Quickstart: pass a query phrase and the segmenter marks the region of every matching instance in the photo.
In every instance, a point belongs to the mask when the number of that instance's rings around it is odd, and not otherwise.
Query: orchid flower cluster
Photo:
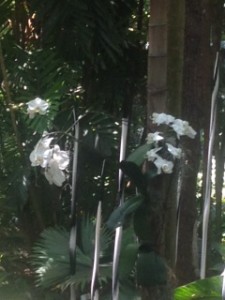
[[[56,144],[51,147],[51,143],[54,137],[49,137],[49,134],[46,132],[44,132],[41,138],[36,145],[31,153],[29,158],[32,166],[40,166],[44,169],[44,173],[46,178],[50,184],[54,184],[59,187],[61,187],[63,183],[66,179],[65,171],[69,164],[70,159],[69,158],[69,152],[60,150],[60,146]],[[35,99],[27,103],[28,107],[27,112],[32,119],[37,113],[42,114],[46,114],[48,107],[49,106],[47,102],[39,98],[35,98]]]
[[[27,105],[28,106],[27,111],[28,114],[31,119],[35,117],[35,114],[39,114],[44,115],[46,114],[49,107],[49,105],[46,101],[41,99],[42,98],[36,97],[35,99],[28,102]]]
[[[156,132],[152,133],[149,133],[147,137],[147,144],[151,144],[153,147],[146,154],[148,161],[153,162],[157,169],[157,174],[165,173],[170,175],[173,171],[174,165],[174,159],[180,159],[182,154],[182,150],[165,141],[165,139],[160,132]],[[152,119],[152,123],[158,125],[158,126],[163,125],[168,125],[175,133],[178,140],[182,136],[187,136],[192,139],[195,138],[196,132],[189,124],[188,122],[180,119],[176,119],[172,116],[164,113],[153,113],[151,119]],[[164,158],[160,155],[160,152],[163,148],[162,144],[163,142],[167,149],[173,160],[168,160]]]

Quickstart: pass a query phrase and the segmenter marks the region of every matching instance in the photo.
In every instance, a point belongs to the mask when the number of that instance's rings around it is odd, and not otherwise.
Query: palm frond
[[[91,280],[91,276],[93,259],[93,253],[90,249],[87,240],[84,244],[85,251],[82,251],[78,246],[76,249],[76,265],[76,274],[71,276],[70,270],[69,251],[69,233],[63,228],[49,228],[42,233],[40,239],[33,248],[32,262],[36,275],[36,285],[46,288],[52,287],[59,288],[63,290],[72,285],[82,288],[86,287]],[[85,221],[86,229],[84,224],[83,228],[82,236],[87,235],[92,243],[94,238],[94,230],[93,222],[91,227],[91,222]],[[100,266],[100,275],[99,279],[102,283],[108,277],[110,277],[110,266]],[[101,240],[106,241],[106,237]],[[106,245],[102,248],[106,247]]]
[[[123,43],[123,39],[117,27],[117,23],[115,17],[115,5],[113,5],[109,2],[103,2],[98,0],[93,2],[87,1],[75,1],[67,0],[66,5],[55,0],[50,0],[47,5],[43,5],[38,1],[34,1],[33,8],[36,12],[37,16],[43,27],[42,39],[47,46],[51,42],[55,43],[66,58],[72,60],[75,56],[78,62],[87,59],[98,68],[99,67],[105,67],[106,63],[106,60],[116,61],[121,52],[121,46]]]
[[[2,2],[1,0],[0,7],[1,14],[0,17],[0,38],[2,38],[10,29],[10,25],[8,21],[8,20],[11,15],[14,8],[14,4],[13,1],[9,0],[3,0]]]
[[[104,157],[110,156],[112,153],[112,149],[116,149],[118,141],[119,125],[112,117],[105,113],[101,112],[93,111],[89,111],[85,116],[81,122],[81,125],[84,131],[83,139],[82,140],[83,144],[91,148],[97,153]]]
[[[95,233],[94,220],[90,221],[92,220],[89,218],[83,218],[81,224],[81,230],[82,234],[81,237],[82,249],[84,253],[88,256],[93,258],[94,248]],[[101,228],[101,237],[100,242],[101,256],[105,256],[104,255],[108,248],[112,240],[112,232],[110,232],[104,224],[103,224]]]

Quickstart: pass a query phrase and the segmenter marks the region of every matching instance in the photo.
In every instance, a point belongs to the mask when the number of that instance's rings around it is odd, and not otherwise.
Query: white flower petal
[[[30,157],[31,165],[34,166],[39,166],[45,167],[47,163],[46,161],[45,163],[46,157],[46,153],[44,153],[48,150],[50,150],[49,146],[53,138],[48,138],[50,137],[46,136],[42,138],[41,138],[36,145],[34,149],[31,153],[29,159]]]
[[[66,179],[64,172],[61,170],[60,170],[58,165],[57,162],[52,159],[52,161],[51,159],[48,166],[45,170],[45,176],[48,181],[50,184],[54,184],[59,187],[61,187],[63,183]]]
[[[154,162],[155,166],[157,167],[158,173],[159,174],[163,173],[162,172],[167,174],[171,174],[173,170],[174,165],[172,161],[168,161],[168,160],[161,158],[163,157],[158,156]]]
[[[171,174],[173,171],[174,163],[170,161],[164,161],[166,162],[162,165],[161,169],[162,168],[163,173],[167,174]]]
[[[172,154],[174,158],[179,158],[177,159],[181,158],[181,154],[182,152],[181,148],[177,148],[172,145],[173,144],[166,143],[168,151]]]
[[[156,153],[162,149],[162,147],[158,147],[160,148],[154,148],[148,151],[147,152],[146,154],[148,161],[153,161],[157,158],[158,158],[159,155]]]
[[[185,131],[185,133],[188,137],[193,139],[193,137],[194,139],[197,133],[191,126],[188,126]]]
[[[153,113],[152,116],[152,121],[153,123],[158,125],[165,124],[167,125],[173,122],[176,119],[171,115],[163,113]]]
[[[157,143],[159,141],[164,139],[160,134],[159,132],[155,132],[153,133],[149,133],[146,140],[147,140],[147,144]]]
[[[53,158],[57,163],[59,167],[59,169],[64,170],[68,167],[69,163],[69,153],[65,151],[61,151],[59,146],[57,145],[54,146]]]
[[[176,133],[178,138],[181,136],[185,135],[191,138],[194,138],[196,134],[196,131],[191,127],[187,121],[184,121],[179,119],[175,119],[172,125],[171,126]]]
[[[42,156],[43,160],[41,166],[42,168],[46,168],[48,165],[53,156],[53,149],[49,149],[51,148],[47,149],[44,151],[43,150]]]
[[[38,113],[42,115],[46,114],[48,109],[49,105],[45,100],[41,100],[43,99],[37,97],[35,99],[28,102],[27,103],[28,107],[27,110],[27,114],[28,112],[30,118],[32,118]]]
[[[28,115],[29,113],[29,118],[32,118],[30,119],[34,118],[35,114],[36,113],[28,108],[27,111]]]

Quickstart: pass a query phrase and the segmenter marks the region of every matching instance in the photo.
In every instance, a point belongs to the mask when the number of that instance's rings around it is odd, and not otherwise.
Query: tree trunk
[[[167,88],[167,0],[150,0],[150,10],[149,33],[149,40],[148,63],[148,70],[147,93],[147,112],[149,117],[153,112],[166,112]],[[151,130],[151,123],[148,117],[147,124],[148,129]]]
[[[148,64],[147,96],[147,128],[148,132],[154,131],[154,127],[149,117],[151,116],[153,112],[166,112],[167,98],[167,0],[151,0],[150,3],[149,37]],[[150,237],[150,240],[154,240],[154,246],[157,252],[162,255],[162,247],[164,235],[164,227],[162,223],[164,214],[165,213],[160,211],[150,216],[153,228],[153,232],[154,237]],[[165,286],[156,286],[154,287],[146,287],[141,290],[142,298],[144,300],[151,299],[155,300],[168,299],[172,299],[169,287]],[[156,184],[161,194],[159,202],[164,203],[164,184],[160,177]]]
[[[168,96],[168,112],[175,116],[179,118],[181,111],[182,96],[183,76],[183,62],[184,40],[185,12],[185,0],[178,0],[180,1],[173,0],[169,0],[168,3],[168,69],[167,74]]]
[[[177,1],[175,0],[169,0],[168,3],[168,67],[167,71],[168,99],[168,112],[174,116],[180,117],[181,111],[182,96],[183,74],[183,61],[184,39],[185,4],[184,0]],[[179,191],[178,183],[180,174],[179,173],[179,166],[176,166],[172,175],[172,179],[170,192],[167,196],[167,205],[165,225],[165,256],[171,268],[174,270],[176,258],[176,238],[177,216],[177,199]]]
[[[186,18],[185,31],[184,66],[182,118],[190,122],[191,126],[199,133],[200,129],[208,124],[209,120],[211,95],[212,75],[212,58],[210,52],[210,26],[208,1],[203,0],[199,1],[191,0],[186,0]],[[180,202],[180,214],[178,248],[178,255],[176,269],[179,284],[184,284],[196,279],[198,275],[198,270],[199,266],[195,264],[195,257],[197,248],[197,244],[193,245],[193,241],[197,241],[196,221],[197,217],[196,189],[197,183],[197,175],[199,167],[200,153],[200,139],[199,134],[194,140],[186,139],[183,143],[183,148],[186,152],[186,156],[183,162],[183,171]]]

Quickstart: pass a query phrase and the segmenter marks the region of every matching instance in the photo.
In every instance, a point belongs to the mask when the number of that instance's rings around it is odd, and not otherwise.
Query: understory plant
[[[135,194],[122,201],[108,219],[107,225],[110,230],[122,227],[128,216],[132,216],[132,226],[125,222],[125,228],[132,227],[133,233],[129,243],[129,247],[121,248],[105,261],[107,267],[102,268],[100,255],[104,249],[99,248],[95,253],[99,258],[93,257],[94,250],[85,257],[85,249],[78,248],[76,233],[71,230],[69,248],[64,233],[59,231],[55,231],[56,237],[51,231],[42,236],[43,242],[36,247],[36,266],[36,271],[42,279],[37,283],[44,287],[54,285],[62,289],[73,286],[75,293],[88,292],[91,281],[96,286],[94,290],[99,295],[110,294],[109,288],[112,277],[113,287],[115,283],[114,276],[120,281],[121,286],[115,299],[119,296],[119,291],[127,284],[123,281],[128,277],[133,286],[144,288],[157,286],[166,287],[168,283],[168,267],[163,257],[157,252],[158,242],[158,233],[155,229],[155,218],[163,205],[156,183],[158,178],[164,178],[172,173],[177,160],[181,159],[185,154],[178,145],[181,137],[186,136],[193,139],[196,133],[187,121],[176,119],[170,115],[154,113],[151,118],[154,125],[160,126],[161,130],[148,134],[146,144],[131,153],[127,160],[120,162],[119,166],[122,172],[122,177],[127,176],[133,186],[130,193],[135,190]],[[78,148],[68,151],[62,150],[55,142],[55,133],[44,132],[41,138],[30,155],[30,160],[33,167],[40,166],[44,171],[44,175],[49,183],[61,187],[69,178],[70,151],[74,151]],[[28,113],[32,119],[36,113],[46,114],[48,107],[47,103],[38,98],[28,103]],[[55,241],[62,238],[61,244],[64,249],[58,249],[53,255],[49,255],[54,247]],[[96,245],[98,239],[102,240],[100,231],[89,240]],[[120,267],[110,272],[110,262],[119,261]],[[73,270],[71,275],[71,239],[73,243]],[[62,266],[56,264],[58,256],[66,271],[62,272]],[[42,261],[40,253],[44,250],[47,254]],[[76,184],[77,177],[72,177],[72,186]],[[91,273],[98,279],[94,283]],[[77,231],[77,222],[72,225]],[[97,269],[97,273],[91,272],[92,268]],[[120,192],[124,193],[126,188],[122,187]],[[75,144],[83,141],[75,139]],[[84,233],[80,231],[81,240]],[[49,243],[52,238],[53,244]],[[90,295],[94,299],[95,295]],[[99,222],[97,217],[96,224]],[[104,280],[101,279],[102,273]],[[51,249],[49,253],[47,248]],[[104,201],[103,197],[100,201]]]

